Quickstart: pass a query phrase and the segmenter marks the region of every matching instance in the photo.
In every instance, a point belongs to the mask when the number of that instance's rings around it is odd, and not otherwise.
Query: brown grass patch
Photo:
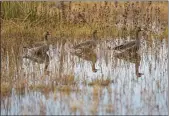
[[[101,86],[108,86],[112,83],[112,79],[111,81],[108,77],[107,79],[103,80],[105,79],[96,79],[92,80],[93,81],[87,84],[90,86],[98,85]]]

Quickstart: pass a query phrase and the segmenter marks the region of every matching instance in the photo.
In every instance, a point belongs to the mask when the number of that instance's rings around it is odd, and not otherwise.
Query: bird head
[[[51,34],[47,31],[46,31],[45,35],[47,35],[47,36]]]
[[[93,39],[97,40],[98,38],[97,34],[97,30],[94,30],[93,33]]]
[[[95,30],[94,29],[93,34],[96,34],[97,32],[97,30]]]
[[[139,32],[144,30],[139,26],[140,27],[137,27],[136,31]]]
[[[51,34],[47,31],[45,33],[45,40],[48,40],[48,36]]]

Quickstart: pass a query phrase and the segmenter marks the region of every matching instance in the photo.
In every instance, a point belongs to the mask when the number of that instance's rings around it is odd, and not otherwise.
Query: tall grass
[[[19,23],[23,24],[26,23],[26,27],[32,27],[39,26],[43,28],[49,28],[61,30],[68,32],[67,29],[71,30],[75,30],[71,34],[80,29],[84,31],[83,29],[85,26],[85,30],[91,29],[97,29],[102,31],[107,32],[106,29],[113,31],[117,24],[123,24],[121,29],[125,30],[134,26],[139,25],[145,25],[151,27],[153,23],[167,24],[168,14],[168,7],[167,2],[108,2],[103,2],[2,2],[2,18],[4,21],[11,20],[18,24]],[[79,16],[79,12],[83,16],[84,20]],[[110,34],[111,33],[105,33]],[[81,32],[76,32],[79,33]]]
[[[44,2],[11,2],[3,1],[1,4],[2,21],[1,40],[2,44],[1,49],[2,66],[3,70],[2,72],[2,76],[4,80],[11,78],[15,71],[19,74],[19,69],[15,68],[20,64],[19,60],[19,56],[22,51],[22,46],[26,44],[32,44],[33,42],[41,40],[43,37],[43,33],[48,30],[54,38],[52,39],[52,43],[58,40],[58,38],[76,39],[89,39],[93,30],[96,29],[99,31],[98,36],[101,38],[125,36],[134,36],[133,30],[135,26],[140,25],[154,31],[153,26],[158,27],[160,34],[156,33],[158,35],[163,35],[168,36],[167,30],[168,20],[168,2],[106,2],[108,1],[102,2]]]
[[[2,41],[3,45],[7,45],[11,48],[14,44],[18,45],[18,43],[25,44],[30,44],[35,41],[39,41],[42,37],[43,33],[48,30],[54,36],[60,38],[64,37],[69,38],[89,38],[93,30],[96,29],[98,30],[99,34],[98,34],[100,38],[123,36],[123,37],[128,36],[134,36],[134,30],[133,32],[135,26],[140,25],[144,27],[149,28],[149,30],[154,31],[153,26],[157,27],[159,33],[155,32],[153,34],[159,35],[163,35],[168,36],[167,30],[168,20],[167,22],[168,16],[168,2],[105,2],[58,2],[16,2],[12,1],[8,2],[6,1],[1,3],[2,19]],[[57,41],[54,38],[53,41]],[[17,40],[14,39],[17,38]]]

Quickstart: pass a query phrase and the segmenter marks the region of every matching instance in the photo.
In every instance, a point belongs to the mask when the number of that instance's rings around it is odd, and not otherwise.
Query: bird
[[[49,63],[49,55],[46,53],[49,51],[49,47],[48,38],[49,32],[46,32],[44,40],[44,42],[40,42],[33,45],[31,46],[33,47],[24,47],[24,52],[25,52],[23,56],[23,58],[25,58],[31,60],[31,61],[39,63],[39,64],[44,63],[45,63],[45,72],[48,67]],[[26,53],[25,51],[26,48]]]
[[[49,63],[49,55],[48,54],[44,54],[40,56],[34,56],[26,55],[22,57],[28,59],[32,61],[40,64],[45,63],[45,66],[44,71],[46,71],[48,67]]]
[[[47,45],[49,43],[49,39],[48,41],[49,37],[50,34],[47,30],[44,35],[44,40],[40,42],[37,42],[29,46],[24,46],[24,48],[30,48],[39,47],[45,45]]]
[[[95,64],[97,60],[97,56],[95,52],[94,51],[95,47],[96,49],[97,43],[97,38],[98,40],[97,34],[97,30],[94,30],[92,34],[92,39],[81,43],[72,47],[73,48],[70,52],[70,53],[79,57],[83,59],[91,62],[92,64],[92,70],[93,72],[97,72],[97,69],[95,68]]]
[[[25,49],[28,51],[29,51],[29,55],[33,57],[43,56],[45,54],[47,54],[45,53],[49,50],[49,46],[48,37],[50,35],[49,32],[46,32],[45,34],[44,41],[43,42],[39,42],[32,45],[33,46],[26,47],[22,47]]]
[[[97,45],[97,41],[98,39],[97,34],[97,30],[94,30],[92,35],[92,39],[81,43],[77,45],[76,45],[72,48],[76,51],[82,51],[86,49],[95,49]]]
[[[121,52],[125,51],[128,52],[137,52],[139,50],[140,44],[140,32],[142,31],[141,27],[137,27],[136,30],[136,40],[124,43],[120,45],[113,48],[113,50],[115,50]]]

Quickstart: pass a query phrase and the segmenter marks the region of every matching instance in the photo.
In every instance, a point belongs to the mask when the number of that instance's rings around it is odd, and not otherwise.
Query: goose
[[[92,36],[92,40],[90,40],[86,41],[74,46],[73,49],[76,51],[80,51],[84,49],[95,49],[97,45],[97,38],[98,40],[97,34],[97,30],[94,30]]]
[[[45,45],[49,44],[48,43],[48,41],[50,33],[47,31],[46,31],[44,35],[44,40],[45,41],[37,42],[29,46],[24,46],[24,48],[30,48],[39,47]]]
[[[45,55],[46,53],[49,49],[49,47],[48,43],[49,45],[48,40],[48,36],[50,35],[49,32],[46,32],[45,37],[43,42],[36,43],[34,44],[30,47],[23,47],[23,48],[28,50],[26,51],[29,51],[31,57],[35,57]]]
[[[36,62],[40,64],[45,63],[45,65],[44,72],[47,73],[49,72],[46,72],[49,64],[49,54],[48,56],[47,52],[49,49],[50,48],[46,45],[43,46],[37,47],[35,48],[27,49],[28,51],[29,52],[25,54],[27,55],[23,55],[23,59],[24,58],[28,59],[34,62]]]
[[[22,57],[28,59],[32,61],[40,64],[45,63],[45,66],[44,71],[46,72],[47,69],[49,64],[49,55],[47,54],[45,54],[37,56],[33,56],[26,54],[28,55],[25,55]]]
[[[48,39],[49,32],[46,32],[44,42],[40,42],[35,44],[31,47],[24,47],[24,51],[26,48],[26,52],[24,56],[23,54],[23,58],[29,59],[33,61],[34,62],[36,62],[40,64],[43,63],[45,63],[45,70],[46,70],[49,64],[49,54],[48,56],[47,51],[49,51]]]
[[[114,50],[122,52],[122,51],[135,52],[139,50],[140,44],[140,32],[143,30],[139,27],[137,27],[136,30],[136,40],[125,43],[115,47],[112,49]]]

